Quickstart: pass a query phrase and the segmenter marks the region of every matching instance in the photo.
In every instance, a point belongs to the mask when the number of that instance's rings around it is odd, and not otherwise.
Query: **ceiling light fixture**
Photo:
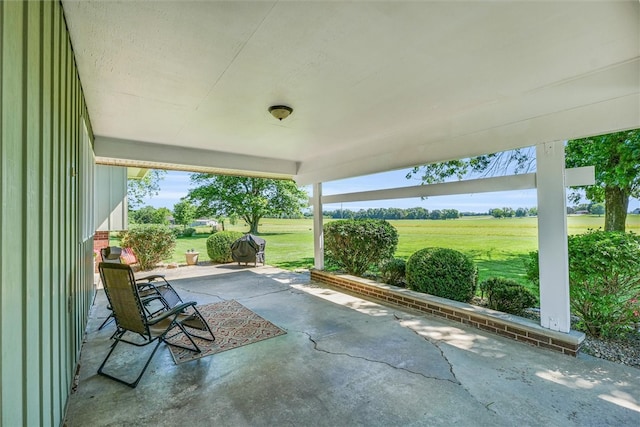
[[[286,118],[292,113],[293,109],[290,107],[282,105],[277,105],[273,106],[271,106],[268,110],[272,116],[281,121]]]

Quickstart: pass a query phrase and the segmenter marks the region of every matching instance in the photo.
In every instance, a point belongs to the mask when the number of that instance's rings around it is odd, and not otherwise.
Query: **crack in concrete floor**
[[[486,410],[495,414],[498,414],[495,410],[489,407],[496,402],[484,403],[471,393],[471,391],[460,382],[457,377],[454,371],[453,365],[447,357],[442,348],[437,340],[421,335],[419,332],[408,325],[401,325],[401,326],[410,330],[419,337],[433,345],[440,353],[444,361],[448,364],[450,372],[453,377],[456,381],[455,383],[461,386],[464,391],[473,399],[480,404],[485,407]],[[394,317],[397,322],[405,320],[394,313]]]
[[[383,364],[389,367],[397,370],[401,370],[407,372],[411,374],[418,375],[426,379],[431,379],[441,381],[445,381],[450,382],[457,385],[461,384],[456,380],[454,381],[450,379],[441,378],[437,377],[429,376],[422,373],[413,371],[409,369],[397,366],[385,361],[372,359],[361,356],[354,355],[344,352],[335,352],[324,349],[319,347],[319,340],[313,338],[311,334],[305,331],[293,331],[296,332],[301,333],[307,336],[309,341],[313,343],[314,350],[328,354],[333,355],[344,356],[355,359],[363,360],[368,362],[375,363]]]

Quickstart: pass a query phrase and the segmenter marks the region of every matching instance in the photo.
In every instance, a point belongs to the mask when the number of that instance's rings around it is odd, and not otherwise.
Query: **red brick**
[[[567,343],[567,342],[551,339],[551,344],[556,345],[562,347],[566,349],[575,351],[578,350],[579,346],[578,344]]]
[[[508,332],[504,330],[497,330],[496,333],[501,336],[512,339],[516,339],[516,335],[512,333]]]
[[[547,343],[547,344],[551,342],[550,338],[546,336],[539,334],[531,332],[527,332],[527,336],[534,339],[539,341],[542,343]]]
[[[517,335],[516,337],[516,341],[524,342],[526,343],[537,347],[540,344],[539,341],[528,338],[524,336]]]

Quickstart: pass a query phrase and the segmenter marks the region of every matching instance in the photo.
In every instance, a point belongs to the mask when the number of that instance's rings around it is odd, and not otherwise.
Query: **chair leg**
[[[198,353],[202,351],[193,339],[191,334],[186,331],[185,327],[181,324],[177,322],[177,325],[181,331],[187,338],[190,342],[193,347],[189,347],[167,341],[166,339],[180,334],[180,332],[171,336],[171,337],[166,337],[166,334],[160,338],[168,345],[175,347],[180,348]],[[197,337],[200,338],[202,337]]]
[[[98,370],[98,374],[109,378],[126,385],[132,388],[136,388],[138,384],[149,365],[159,346],[162,341],[162,339],[157,338],[157,343],[152,352],[138,376],[133,382],[128,382],[122,379],[109,374],[104,372],[103,370],[108,360],[114,351],[120,340],[126,331],[122,331],[122,333],[117,334],[116,338],[112,345],[111,344],[111,349],[106,357],[100,366]]]
[[[104,327],[109,323],[115,320],[113,316],[113,313],[110,313],[109,315],[103,322],[99,327],[98,330],[100,330]]]
[[[215,341],[215,337],[209,325],[204,318],[197,308],[192,306],[193,313],[191,313],[189,318],[185,319],[180,322],[184,328],[186,334],[207,341],[211,342]],[[203,331],[203,334],[195,333],[191,330]],[[196,320],[197,324],[192,323],[190,319]]]

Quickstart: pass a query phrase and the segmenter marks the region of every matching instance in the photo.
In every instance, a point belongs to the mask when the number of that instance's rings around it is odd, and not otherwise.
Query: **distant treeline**
[[[362,219],[366,218],[371,219],[399,220],[404,219],[421,219],[438,220],[455,219],[464,216],[483,216],[490,215],[497,218],[512,217],[520,217],[533,216],[537,215],[537,208],[522,208],[514,209],[506,207],[504,208],[495,208],[483,213],[469,212],[460,212],[455,209],[441,209],[430,210],[420,207],[406,209],[396,208],[375,208],[363,209],[356,211],[346,209],[330,210],[323,211],[323,216],[328,218],[337,219]]]
[[[429,210],[419,207],[405,209],[397,208],[375,208],[363,209],[356,211],[345,209],[341,209],[330,211],[323,211],[323,216],[335,219],[362,219],[366,218],[371,219],[400,220],[398,219],[431,219],[435,220],[448,219],[455,219],[465,215],[483,215],[472,213],[461,213],[455,209]]]

